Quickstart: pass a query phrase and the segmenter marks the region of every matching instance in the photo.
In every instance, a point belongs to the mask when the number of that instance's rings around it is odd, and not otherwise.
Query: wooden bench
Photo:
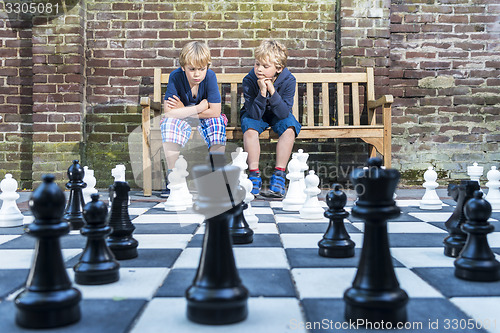
[[[371,145],[370,156],[376,156],[377,152],[383,156],[385,167],[391,167],[391,105],[393,101],[393,95],[385,95],[375,100],[374,72],[373,68],[367,68],[366,72],[354,73],[294,73],[297,83],[293,109],[293,114],[303,126],[297,139],[339,138],[358,138]],[[154,94],[152,103],[149,97],[141,98],[142,113],[143,153],[143,181],[144,195],[149,197],[152,193],[153,178],[155,184],[160,184],[165,175],[161,170],[161,153],[162,149],[161,136],[159,132],[159,123],[163,100],[164,87],[168,82],[169,74],[162,74],[161,69],[157,68],[154,72]],[[246,73],[239,74],[217,74],[218,83],[224,99],[228,94],[230,101],[230,108],[222,107],[229,120],[226,130],[228,140],[237,139],[242,139],[243,134],[239,125],[239,112],[243,103],[241,83]],[[277,135],[269,129],[260,134],[260,139],[278,139]],[[375,112],[380,107],[381,112]],[[227,87],[230,93],[226,94]],[[155,189],[161,189],[156,185]],[[332,99],[336,102],[331,104]]]

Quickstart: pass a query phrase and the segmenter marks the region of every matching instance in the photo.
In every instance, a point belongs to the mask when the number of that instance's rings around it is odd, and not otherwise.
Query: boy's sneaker
[[[254,195],[258,195],[260,192],[262,185],[262,180],[260,176],[260,173],[254,172],[250,172],[249,177],[249,178],[252,182],[253,186],[253,188],[251,192]]]
[[[286,176],[285,172],[281,171],[275,171],[271,178],[269,190],[261,194],[264,195],[262,196],[273,198],[283,198],[285,194],[285,176]]]

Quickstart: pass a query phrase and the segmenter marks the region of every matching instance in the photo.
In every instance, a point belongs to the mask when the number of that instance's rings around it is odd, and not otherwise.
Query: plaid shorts
[[[226,126],[228,121],[226,115],[222,114],[218,118],[194,119],[199,123],[197,127],[200,134],[208,146],[208,148],[215,144],[226,145]],[[193,122],[189,122],[185,120],[176,118],[163,118],[160,123],[160,126],[162,138],[162,142],[171,142],[176,143],[184,147],[191,135]]]

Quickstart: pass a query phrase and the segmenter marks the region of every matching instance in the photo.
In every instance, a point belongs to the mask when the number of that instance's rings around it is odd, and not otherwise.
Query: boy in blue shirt
[[[211,61],[209,48],[205,43],[197,42],[190,42],[183,47],[179,57],[180,67],[170,74],[164,101],[164,116],[160,124],[163,145],[169,173],[172,170],[180,153],[180,148],[186,144],[191,134],[191,126],[198,125],[198,131],[207,144],[210,152],[224,152],[226,141],[226,131],[227,119],[225,115],[221,113],[221,97],[217,83],[216,74],[208,68]],[[162,191],[162,196],[168,196],[169,190]]]
[[[244,148],[248,154],[249,176],[253,184],[252,193],[269,197],[282,198],[285,193],[285,169],[291,154],[295,138],[300,132],[301,126],[292,113],[296,82],[295,78],[286,67],[287,51],[285,46],[275,40],[265,40],[255,51],[255,66],[243,80],[243,89],[245,102],[240,115],[243,134]],[[276,166],[270,181],[269,190],[260,193],[262,182],[259,169],[260,149],[259,134],[269,127],[278,134],[279,138],[276,148]]]

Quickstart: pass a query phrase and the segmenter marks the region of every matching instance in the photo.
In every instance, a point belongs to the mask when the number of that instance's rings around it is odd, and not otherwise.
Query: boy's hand
[[[174,95],[173,97],[169,97],[166,102],[167,106],[171,109],[176,109],[184,107],[184,105],[181,101],[178,96]]]
[[[261,78],[263,79],[258,79],[257,81],[261,94],[263,97],[267,97],[267,93],[268,89],[267,87],[266,80],[270,80],[266,78]]]
[[[273,84],[271,79],[266,79],[265,83],[267,87],[267,92],[268,90],[271,96],[275,93],[275,88]]]
[[[207,110],[209,108],[209,104],[207,100],[205,99],[204,99],[196,106],[197,108],[197,112],[200,113]]]

